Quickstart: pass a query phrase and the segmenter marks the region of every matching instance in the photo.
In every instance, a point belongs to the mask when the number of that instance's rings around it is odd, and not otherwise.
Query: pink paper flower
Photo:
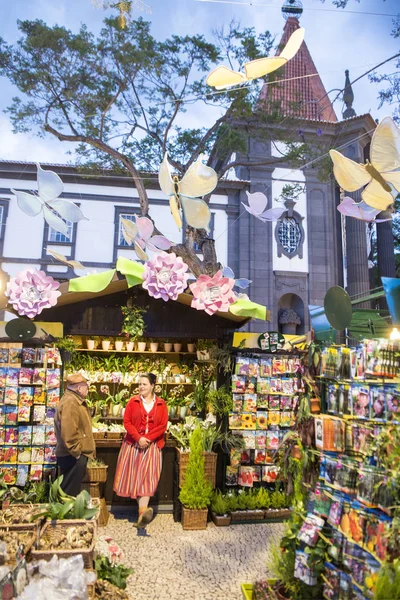
[[[9,297],[9,302],[18,313],[19,315],[33,318],[45,309],[57,305],[57,298],[62,294],[58,290],[60,284],[44,272],[36,269],[32,271],[27,269],[19,273],[8,282],[6,288],[5,295]]]
[[[211,315],[218,311],[224,312],[228,312],[230,304],[234,303],[237,299],[233,291],[235,280],[223,276],[221,269],[212,277],[205,275],[200,275],[195,283],[189,286],[193,296],[191,306],[199,310],[203,310]]]
[[[189,278],[188,267],[183,261],[181,257],[177,257],[174,253],[160,253],[154,258],[146,263],[143,278],[144,278],[143,287],[148,291],[149,295],[155,298],[161,298],[165,301],[171,300],[177,300],[179,294],[183,293],[187,286],[187,282]]]

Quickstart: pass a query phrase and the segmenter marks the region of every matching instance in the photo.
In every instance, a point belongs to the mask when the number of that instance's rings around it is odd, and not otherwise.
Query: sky
[[[367,14],[362,13],[374,13],[395,14],[400,12],[400,0],[349,0],[346,10],[335,9],[330,0],[326,0],[324,4],[317,0],[303,0],[303,14],[299,22],[305,29],[305,40],[327,91],[344,87],[344,70],[349,68],[351,81],[370,68],[400,51],[400,40],[390,36],[393,26],[392,17]],[[142,11],[136,6],[133,10],[134,17],[140,16],[152,22],[152,34],[160,40],[172,34],[189,35],[202,34],[211,41],[213,30],[229,23],[234,18],[244,27],[255,27],[257,34],[267,30],[275,35],[278,45],[285,22],[280,11],[284,0],[253,0],[262,6],[250,5],[250,0],[238,0],[237,6],[227,0],[222,3],[193,0],[145,0],[152,8],[151,15]],[[59,24],[76,32],[82,22],[95,33],[100,30],[104,17],[112,12],[93,7],[90,0],[0,0],[0,36],[9,43],[16,41],[19,37],[17,21],[27,19],[41,19],[50,25]],[[13,134],[7,115],[3,112],[16,92],[6,78],[0,78],[0,160],[12,160],[54,163],[73,163],[73,157],[68,154],[71,149],[71,144],[59,142],[51,136],[40,138],[32,134]],[[382,118],[391,113],[391,107],[386,105],[379,110],[378,87],[365,78],[353,86],[355,98],[353,107],[359,115],[370,112],[374,118]],[[212,124],[216,114],[204,105],[196,104],[187,111],[185,118],[192,127]],[[394,70],[395,60],[383,67],[377,72],[388,73]],[[337,116],[341,117],[342,105],[339,100],[334,106]]]

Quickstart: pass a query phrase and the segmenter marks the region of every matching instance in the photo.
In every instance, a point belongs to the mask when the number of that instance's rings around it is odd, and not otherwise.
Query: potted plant
[[[206,529],[207,525],[208,506],[211,500],[212,488],[205,476],[202,438],[202,434],[199,424],[193,432],[191,437],[190,444],[189,460],[184,481],[179,496],[182,506],[182,524],[184,530],[191,530]]]
[[[134,347],[134,341],[130,340],[125,342],[126,350],[126,351],[130,352],[133,351]]]
[[[64,363],[66,362],[70,362],[72,358],[76,351],[78,345],[72,336],[67,336],[63,338],[58,338],[55,342],[56,347],[60,350],[60,353]]]
[[[137,341],[137,347],[139,352],[145,352],[146,350],[147,342],[143,340],[139,341]]]
[[[194,394],[190,393],[181,398],[180,411],[180,416],[183,420],[185,418],[190,405],[193,401],[193,395]]]
[[[279,324],[282,325],[282,333],[284,334],[295,335],[296,333],[297,326],[301,324],[301,319],[297,312],[292,309],[286,309],[281,312],[279,319]]]
[[[101,399],[96,402],[97,408],[97,409],[102,417],[107,417],[109,413],[109,403],[107,399]]]
[[[105,399],[111,401],[111,411],[113,416],[115,417],[119,416],[120,413],[123,407],[122,403],[125,396],[129,395],[129,390],[125,388],[118,392],[114,395],[109,395],[107,399]]]
[[[173,348],[173,345],[168,339],[164,341],[164,351],[167,352],[172,352]]]
[[[137,342],[143,335],[146,327],[145,322],[143,316],[147,311],[147,307],[131,306],[122,306],[121,309],[124,318],[122,326],[122,332],[127,335],[132,342]]]
[[[159,342],[156,340],[155,339],[151,339],[150,342],[150,348],[151,352],[156,353],[158,350]]]
[[[123,350],[124,338],[122,337],[117,337],[114,342],[115,350],[116,351],[118,352]]]
[[[95,347],[95,340],[94,338],[90,338],[86,340],[86,345],[88,350],[93,350]]]
[[[232,394],[226,386],[222,386],[217,389],[211,389],[208,394],[208,400],[212,413],[217,416],[222,417],[229,414],[233,409],[233,401]]]
[[[173,344],[174,352],[181,352],[182,347],[182,343],[180,342],[174,342]]]
[[[190,353],[194,353],[196,348],[194,343],[191,341],[192,342],[187,342],[187,351]]]
[[[229,513],[229,503],[225,496],[223,496],[220,490],[216,490],[213,494],[211,500],[211,513],[213,521],[216,526],[229,526],[231,521],[231,517]]]
[[[111,342],[111,340],[107,338],[102,338],[101,341],[102,350],[107,351],[109,350]]]
[[[198,340],[197,345],[197,359],[201,361],[211,360],[212,356],[212,350],[215,346],[215,342],[212,340],[202,339],[204,340]]]

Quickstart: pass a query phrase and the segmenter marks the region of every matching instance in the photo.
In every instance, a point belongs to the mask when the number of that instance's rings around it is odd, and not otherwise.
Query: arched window
[[[284,217],[278,222],[277,227],[278,231],[277,233],[279,241],[282,247],[288,255],[294,255],[297,251],[302,239],[301,230],[300,226],[294,217]]]

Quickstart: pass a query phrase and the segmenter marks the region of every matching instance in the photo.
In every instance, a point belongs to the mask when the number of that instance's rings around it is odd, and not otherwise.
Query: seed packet
[[[229,486],[237,486],[238,484],[238,475],[239,469],[236,467],[227,466],[226,469],[226,485]]]
[[[257,393],[260,394],[268,394],[269,390],[269,381],[271,381],[267,378],[260,378],[260,376],[257,380]]]
[[[311,513],[308,513],[306,518],[304,521],[299,533],[298,532],[297,538],[304,543],[309,546],[314,547],[318,541],[319,533],[321,532],[324,525],[324,519],[321,518]]]
[[[250,378],[246,378],[245,389],[245,394],[255,394],[256,392],[257,382],[257,378],[255,377],[248,377]]]
[[[242,434],[244,442],[245,448],[248,449],[255,449],[255,436],[256,432],[254,431],[243,431]]]
[[[357,491],[357,500],[369,508],[378,507],[379,491],[377,487],[384,473],[379,473],[374,467],[360,466],[358,474]]]
[[[236,360],[235,369],[235,373],[236,375],[240,375],[249,376],[249,365],[250,359],[245,357],[238,356]]]
[[[241,429],[242,427],[242,420],[241,413],[230,413],[228,418],[229,428],[230,429]]]
[[[18,403],[18,388],[12,387],[6,387],[5,390],[4,399],[4,403],[6,404],[13,405],[17,405]]]
[[[246,390],[246,377],[242,376],[234,375],[232,377],[232,392],[235,393],[240,394],[244,394]]]
[[[292,378],[282,378],[281,381],[281,393],[291,395],[289,394],[293,394],[294,390],[294,379]]]
[[[28,406],[31,406],[33,402],[34,388],[32,387],[20,387],[19,390],[19,404],[24,404]]]
[[[266,443],[267,445],[267,449],[271,450],[275,450],[278,449],[279,445],[279,433],[276,431],[269,430],[265,433],[267,433],[267,439]]]
[[[242,428],[245,429],[256,429],[256,414],[255,412],[253,413],[241,413]]]
[[[10,426],[11,427],[5,427],[4,431],[5,431],[4,443],[8,445],[17,445],[18,441],[18,427],[14,427]]]
[[[279,410],[280,408],[280,398],[279,396],[269,395],[268,408],[271,410]]]
[[[20,404],[18,406],[18,417],[17,415],[18,422],[25,422],[25,423],[30,421],[31,409],[30,405]]]
[[[60,392],[59,388],[52,388],[54,389],[47,390],[47,406],[53,406],[55,407],[58,403],[60,399]],[[236,413],[235,409],[234,410]]]
[[[57,468],[55,465],[51,464],[44,464],[43,467],[42,474],[42,478],[44,481],[48,481],[52,482],[57,476]]]
[[[27,464],[18,464],[17,469],[16,485],[22,487],[26,485],[28,479],[29,467]]]
[[[339,600],[340,594],[340,571],[331,563],[325,561],[325,573],[323,587],[323,597],[327,600]]]
[[[379,577],[379,573],[381,569],[380,564],[371,557],[367,559],[366,570],[364,577],[364,588],[368,596],[373,597],[375,596],[376,589],[376,585]]]
[[[259,374],[259,364],[257,359],[255,358],[250,358],[249,361],[249,377],[252,377],[257,378]]]
[[[230,451],[230,464],[232,467],[236,467],[240,466],[241,460],[241,454],[240,450],[232,449]]]
[[[357,482],[358,474],[358,463],[356,463],[350,458],[343,456],[338,460],[336,464],[335,483],[335,487],[336,487],[345,493],[352,495],[356,493]]]
[[[243,408],[243,412],[256,412],[257,406],[257,395],[255,394],[245,394],[244,397]]]
[[[38,386],[34,388],[33,401],[36,404],[45,404],[46,402],[46,391],[43,387],[39,386]]]
[[[241,451],[240,463],[243,464],[251,464],[251,451],[250,449],[246,449]]]
[[[46,382],[46,372],[45,368],[35,367],[33,371],[33,374],[32,383],[38,385],[44,385]]]
[[[31,447],[29,446],[20,446],[18,449],[18,463],[30,464],[31,460]]]
[[[33,348],[23,348],[22,351],[22,362],[24,365],[29,364],[34,364],[36,361],[36,350]]]
[[[5,405],[1,404],[3,405],[0,405],[0,426],[4,426],[5,424]]]
[[[359,384],[353,384],[351,387],[352,402],[353,408],[353,416],[360,418],[364,418],[368,419],[370,414],[369,403],[370,405],[369,391],[368,387],[363,386]]]
[[[35,359],[35,363],[39,365],[42,365],[48,362],[48,349],[46,348],[37,348],[36,351]]]
[[[364,539],[364,546],[369,553],[375,554],[377,545],[378,535],[379,519],[372,515],[368,515],[366,524],[365,528]]]
[[[400,396],[393,386],[386,385],[388,386],[384,386],[386,398],[387,416],[387,421],[396,423],[400,422]]]
[[[17,406],[11,405],[5,405],[4,408],[4,417],[5,425],[16,425],[17,421],[17,413],[18,411]]]
[[[48,369],[46,373],[46,384],[48,388],[58,388],[60,385],[60,371],[59,367],[54,369]]]
[[[324,481],[330,485],[334,485],[336,480],[336,476],[337,462],[336,460],[332,460],[327,456],[324,461]]]
[[[45,418],[46,411],[46,407],[45,405],[35,404],[33,407],[33,421],[39,423],[43,422]]]
[[[310,566],[309,562],[310,556],[309,554],[302,550],[296,550],[295,556],[294,573],[293,572],[294,578],[301,580],[304,583],[309,586],[315,586],[317,582],[317,577],[314,571]]]
[[[364,594],[357,585],[353,584],[352,589],[352,597],[351,595],[352,600],[368,600],[367,596],[364,595]]]
[[[334,498],[331,504],[328,517],[328,523],[334,527],[338,527],[340,523],[342,512],[342,499],[340,498]]]
[[[277,480],[279,471],[279,467],[278,467],[274,465],[266,465],[268,466],[263,466],[262,471],[262,481],[268,483],[275,483]]]
[[[257,408],[260,409],[268,409],[269,404],[268,399],[268,395],[257,395]]]
[[[13,368],[9,367],[7,370],[6,381],[6,385],[9,386],[17,387],[18,385],[19,373],[19,369],[17,368]]]
[[[268,412],[264,411],[257,411],[257,418],[256,425],[257,429],[264,430],[268,429]]]
[[[18,445],[22,446],[26,446],[31,444],[32,436],[32,426],[28,425],[24,426],[19,426],[18,429]]]
[[[273,358],[272,367],[272,375],[280,375],[285,373],[286,367],[285,359],[280,357],[278,358]]]
[[[268,425],[275,426],[279,426],[280,424],[281,413],[277,411],[269,411],[268,414]]]
[[[47,406],[46,410],[45,421],[46,425],[53,425],[56,411],[56,409],[55,407]]]
[[[266,433],[263,431],[256,431],[255,440],[255,448],[263,450],[266,449]]]
[[[279,378],[273,377],[269,379],[270,383],[270,393],[277,393],[281,392],[281,379]]]
[[[33,370],[32,368],[22,367],[19,371],[19,385],[30,385],[32,382],[33,374]]]
[[[6,365],[9,361],[9,353],[8,348],[0,348],[0,363],[6,363]]]
[[[280,426],[283,427],[291,427],[292,425],[293,415],[291,411],[282,411],[284,412],[280,412]]]
[[[338,412],[339,389],[339,385],[335,384],[329,384],[327,387],[327,412],[331,414],[337,415],[339,411]]]
[[[386,396],[384,387],[370,386],[370,418],[376,420],[385,420],[386,414]]]
[[[16,484],[17,474],[17,469],[16,465],[3,465],[1,471],[3,474],[4,482],[8,485],[14,485]]]
[[[388,538],[391,526],[391,523],[389,519],[382,517],[379,521],[377,531],[376,551],[375,552],[376,556],[383,562],[387,557]]]
[[[290,396],[281,396],[280,399],[280,409],[283,410],[290,411],[292,408],[292,402],[293,398]]]
[[[44,445],[45,441],[45,425],[34,425],[32,428],[32,445],[41,446],[39,445]]]
[[[254,458],[254,463],[257,464],[265,464],[266,455],[266,451],[265,449],[263,450],[256,449],[255,451]]]
[[[245,487],[249,487],[252,488],[253,486],[253,479],[254,467],[250,466],[241,466],[239,468],[238,481],[238,485]]]
[[[242,412],[243,408],[243,403],[244,395],[240,394],[234,394],[232,395],[233,407],[233,412],[238,413]],[[50,401],[49,394],[54,390],[49,390],[48,393],[47,404],[54,404],[54,403]]]
[[[9,363],[12,364],[20,364],[21,362],[22,352],[22,348],[10,348],[9,351]]]
[[[272,359],[268,358],[261,358],[259,361],[259,376],[262,377],[271,377],[272,375]]]
[[[262,467],[260,466],[254,466],[253,469],[253,483],[257,483],[261,482],[262,472]]]
[[[323,487],[319,484],[317,484],[314,494],[315,498],[314,503],[314,511],[318,516],[327,518],[329,514],[331,502],[332,502],[331,498],[327,494]]]
[[[42,479],[43,469],[43,465],[41,464],[32,464],[30,468],[30,478],[29,476],[30,481],[39,481]]]
[[[347,384],[342,384],[339,386],[338,401],[338,416],[348,415],[352,415],[352,405],[351,386]]]
[[[32,446],[32,455],[31,460],[32,464],[42,464],[44,460],[44,448],[42,447]]]
[[[17,464],[18,448],[14,446],[5,446],[4,449],[3,457],[4,463],[11,464]]]
[[[44,450],[44,462],[47,463],[55,463],[57,462],[57,458],[55,452],[55,446],[46,446]]]
[[[4,388],[6,385],[7,376],[8,368],[6,367],[0,367],[0,387]]]

